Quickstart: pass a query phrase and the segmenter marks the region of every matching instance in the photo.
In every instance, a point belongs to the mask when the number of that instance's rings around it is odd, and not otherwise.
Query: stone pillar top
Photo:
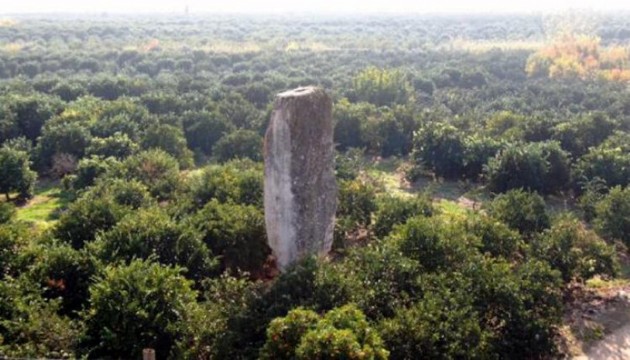
[[[308,96],[315,92],[319,91],[323,91],[323,90],[314,86],[307,86],[305,87],[298,87],[298,88],[283,92],[278,94],[277,97],[281,98],[296,97],[304,96]]]

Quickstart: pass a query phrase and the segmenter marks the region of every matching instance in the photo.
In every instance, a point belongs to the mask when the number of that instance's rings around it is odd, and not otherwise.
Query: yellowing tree
[[[600,39],[596,37],[583,35],[576,36],[568,34],[560,37],[552,43],[542,48],[528,59],[525,71],[531,76],[544,76],[552,78],[579,78],[583,79],[594,78],[600,78],[617,81],[630,81],[630,56],[628,49],[618,46],[605,47],[601,46]]]

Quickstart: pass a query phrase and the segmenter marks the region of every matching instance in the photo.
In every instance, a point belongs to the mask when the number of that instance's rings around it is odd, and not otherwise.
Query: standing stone
[[[265,137],[264,159],[265,163],[264,204],[266,227],[269,243],[280,269],[309,254],[327,254],[332,246],[335,214],[337,205],[337,189],[334,171],[334,158],[332,112],[332,102],[329,96],[321,89],[313,87],[302,87],[277,95],[272,115]]]

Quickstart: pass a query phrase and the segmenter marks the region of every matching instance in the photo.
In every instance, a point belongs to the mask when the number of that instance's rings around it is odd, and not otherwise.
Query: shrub
[[[424,216],[431,216],[435,211],[432,205],[431,200],[426,194],[419,194],[412,198],[404,198],[393,196],[386,196],[379,199],[377,203],[377,209],[375,213],[374,230],[376,236],[383,237],[389,234],[394,227],[396,225],[405,223],[409,218],[421,215]]]
[[[370,225],[372,212],[376,209],[376,205],[374,197],[374,188],[362,180],[358,180],[341,181],[339,184],[338,205],[337,210],[337,217],[343,217],[348,218],[351,223],[357,227],[366,227]]]
[[[134,258],[146,259],[151,257],[156,261],[166,265],[177,265],[187,269],[187,274],[191,279],[200,280],[210,274],[213,266],[213,261],[206,246],[201,239],[201,234],[182,224],[178,224],[171,219],[160,208],[155,207],[147,209],[143,209],[127,216],[110,229],[99,236],[92,249],[101,260],[111,262],[118,261],[129,262]]]
[[[527,192],[521,189],[507,191],[505,194],[498,195],[487,207],[488,213],[495,218],[507,224],[510,228],[518,230],[522,234],[528,236],[545,229],[550,226],[550,219],[545,207],[545,203],[542,197],[535,193]]]
[[[0,193],[3,193],[8,201],[10,193],[14,192],[18,192],[21,199],[28,199],[33,196],[34,186],[37,176],[35,172],[30,169],[31,163],[27,152],[11,148],[3,145],[0,149]]]
[[[129,265],[109,266],[90,288],[89,307],[84,316],[86,327],[86,337],[82,345],[91,357],[113,357],[118,358],[139,357],[143,348],[154,348],[159,359],[164,359],[168,357],[175,343],[186,335],[186,322],[190,314],[196,307],[196,292],[191,289],[191,282],[182,277],[180,268],[165,267],[152,261],[134,260]]]
[[[486,173],[489,189],[494,192],[505,192],[512,189],[522,188],[543,193],[555,193],[567,188],[570,178],[570,173],[568,156],[555,141],[544,143],[531,143],[524,145],[516,144],[507,146],[488,162]]]
[[[10,203],[6,202],[2,202],[4,203],[0,203],[0,225],[7,223],[9,223],[14,217],[16,213],[16,210],[14,205]]]
[[[595,275],[602,275],[613,276],[617,273],[616,254],[614,247],[608,245],[593,232],[587,229],[576,220],[570,219],[561,219],[541,235],[533,244],[532,249],[536,257],[549,263],[551,267],[561,272],[563,280],[567,283],[574,279],[587,280]]]
[[[247,205],[254,205],[258,207],[262,207],[263,197],[263,175],[262,166],[249,161],[232,161],[219,166],[215,165],[207,166],[200,172],[194,174],[189,178],[188,182],[191,200],[198,209],[202,207],[213,198],[221,202],[230,202]]]
[[[453,275],[439,275],[435,277],[434,284],[426,287],[422,298],[409,307],[400,307],[393,318],[383,320],[378,327],[387,348],[391,351],[391,359],[412,359],[420,357],[433,359],[476,358],[490,357],[490,347],[488,343],[491,334],[480,326],[480,316],[474,308],[474,295],[465,290],[469,287],[461,276],[449,279]]]
[[[226,162],[233,159],[239,159],[248,158],[254,161],[262,161],[262,137],[255,132],[250,130],[245,130],[241,129],[225,135],[218,140],[212,149],[212,153],[219,162]]]
[[[301,309],[296,309],[289,312],[286,317],[274,319],[267,330],[267,341],[263,348],[261,358],[266,359],[345,359],[359,358],[372,360],[387,359],[389,352],[383,348],[382,341],[376,331],[372,330],[363,313],[353,305],[347,305],[340,308],[336,308],[330,311],[321,318],[314,312]]]
[[[129,180],[133,179],[137,180],[146,185],[152,195],[159,200],[167,199],[171,197],[178,186],[180,180],[179,175],[179,166],[177,160],[161,150],[154,149],[139,153],[128,158],[123,162],[120,169],[112,173],[112,177],[121,177]]]
[[[626,186],[630,184],[630,155],[627,149],[620,147],[608,147],[605,143],[600,146],[591,148],[588,153],[578,160],[574,168],[573,178],[576,185],[596,179],[602,179],[609,188],[617,186]]]
[[[53,231],[55,237],[69,244],[76,249],[80,249],[86,243],[94,240],[98,232],[108,230],[112,227],[129,212],[129,209],[119,205],[110,199],[106,198],[97,199],[83,198],[76,201],[70,205],[67,211],[62,214]]]
[[[370,67],[365,69],[355,76],[353,80],[353,88],[357,96],[360,100],[369,102],[378,106],[385,106],[397,103],[401,104],[407,102],[411,87],[405,75],[402,71],[393,69],[381,69],[374,67]]]
[[[201,231],[205,244],[212,250],[213,254],[220,257],[223,269],[239,269],[245,271],[258,273],[262,270],[262,266],[270,253],[267,242],[264,217],[261,211],[252,206],[248,206],[228,203],[222,204],[213,199],[191,219],[194,226]]]
[[[414,135],[413,144],[413,150],[411,156],[415,166],[421,166],[433,171],[438,176],[449,178],[458,178],[463,176],[465,145],[463,136],[459,130],[453,126],[448,124],[435,122],[424,126],[417,131]]]
[[[519,233],[509,227],[504,223],[492,217],[483,215],[471,215],[465,219],[464,224],[466,231],[477,236],[480,240],[480,246],[479,250],[483,253],[488,253],[494,257],[502,257],[506,259],[513,259],[520,247],[522,241]]]
[[[630,187],[622,188],[618,186],[612,189],[607,196],[602,199],[596,206],[594,223],[598,232],[604,236],[611,239],[618,239],[630,246]]]
[[[302,338],[307,332],[315,328],[320,318],[318,314],[313,311],[300,308],[297,308],[290,311],[285,317],[272,320],[267,329],[267,340],[261,351],[261,359],[267,359],[290,360],[295,358],[295,351],[299,345]]]

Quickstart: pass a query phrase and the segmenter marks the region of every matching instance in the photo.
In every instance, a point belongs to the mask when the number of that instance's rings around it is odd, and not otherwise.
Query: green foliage
[[[211,155],[214,146],[224,135],[233,131],[234,127],[231,123],[222,118],[216,114],[205,111],[199,112],[194,112],[190,111],[183,114],[183,120],[185,134],[188,144],[191,149],[198,149],[207,155]]]
[[[589,148],[600,145],[605,139],[611,135],[617,126],[616,122],[612,120],[604,113],[595,113],[586,115],[568,122],[564,122],[557,125],[553,128],[553,138],[558,140],[563,148],[576,158],[581,156],[588,152]]]
[[[98,265],[87,253],[73,249],[69,244],[54,244],[43,248],[29,271],[29,276],[33,282],[39,282],[45,298],[53,300],[60,299],[59,313],[71,315],[80,310],[87,304],[89,287],[98,270]]]
[[[374,196],[374,188],[369,184],[361,180],[353,180],[341,181],[339,184],[338,205],[337,210],[337,217],[341,217],[348,218],[352,225],[358,227],[368,227],[371,223],[371,214],[376,208],[376,204]]]
[[[18,192],[20,199],[28,199],[33,196],[34,186],[37,176],[35,172],[30,169],[31,164],[28,153],[23,151],[14,149],[3,145],[0,149],[0,193],[4,194],[8,200],[11,193]]]
[[[630,187],[623,188],[618,186],[611,189],[610,193],[599,202],[596,206],[594,224],[599,233],[607,238],[620,240],[627,244],[630,244]]]
[[[82,331],[80,324],[64,316],[58,315],[59,301],[44,299],[38,291],[38,286],[24,277],[15,279],[10,278],[0,282],[0,356],[12,358],[52,358],[69,357],[73,354]]]
[[[262,211],[250,205],[241,205],[229,203],[222,204],[215,200],[211,200],[192,219],[193,224],[201,233],[204,241],[213,254],[220,257],[222,268],[238,269],[250,272],[260,271],[270,252],[267,241],[264,218]]]
[[[405,103],[408,99],[410,91],[410,85],[405,75],[402,71],[394,69],[381,69],[374,67],[369,67],[358,73],[354,78],[352,83],[355,94],[359,100],[369,102],[378,106],[385,106],[397,103]]]
[[[522,188],[543,193],[556,193],[569,187],[570,172],[568,155],[560,147],[557,142],[546,142],[544,143],[531,143],[524,145],[515,144],[509,145],[488,162],[486,173],[489,189],[494,192],[505,192],[511,189]]]
[[[613,276],[617,273],[616,254],[614,247],[608,245],[592,231],[587,229],[575,219],[565,218],[554,223],[552,227],[539,236],[532,244],[532,250],[535,257],[545,261],[553,268],[561,272],[563,280],[567,283],[574,279],[585,281],[596,275]]]
[[[522,240],[518,232],[510,228],[504,223],[492,217],[483,215],[471,215],[465,219],[464,224],[466,231],[479,237],[481,246],[479,250],[483,253],[487,253],[494,257],[502,257],[506,259],[513,259],[520,249]]]
[[[106,198],[88,198],[86,197],[78,200],[70,205],[67,211],[63,213],[53,231],[54,236],[60,240],[69,244],[76,249],[80,249],[88,242],[93,241],[99,231],[106,231],[112,227],[130,211],[128,209],[116,203],[112,199]]]
[[[54,166],[54,157],[62,154],[67,154],[73,156],[75,160],[84,156],[85,152],[91,141],[91,135],[88,128],[77,119],[67,118],[55,118],[47,123],[42,132],[42,134],[35,149],[37,156],[37,164],[39,169],[49,169]]]
[[[385,196],[378,199],[373,228],[376,236],[381,237],[387,236],[396,225],[405,223],[410,218],[421,215],[424,216],[432,216],[435,211],[432,204],[430,197],[425,194],[419,194],[412,198],[404,198],[392,196]]]
[[[118,171],[111,176],[124,178],[128,180],[135,179],[146,185],[151,194],[159,200],[167,199],[171,197],[177,188],[180,181],[179,168],[178,161],[162,150],[154,149],[141,152],[126,159]]]
[[[319,315],[313,311],[301,308],[297,308],[290,311],[285,317],[272,320],[267,329],[267,340],[261,351],[261,359],[267,359],[290,360],[295,358],[295,352],[303,336],[309,331],[315,328],[320,319]]]
[[[81,190],[93,185],[99,177],[107,173],[111,169],[118,165],[119,163],[116,159],[111,157],[105,158],[94,156],[88,158],[84,158],[80,160],[77,166],[76,171],[72,178],[72,187],[76,190]]]
[[[521,189],[507,191],[505,194],[498,195],[488,206],[487,211],[491,216],[503,222],[513,229],[517,230],[522,234],[526,236],[530,236],[535,233],[540,232],[550,226],[550,219],[545,207],[544,199],[539,194],[527,192]]]
[[[16,212],[15,206],[13,204],[6,202],[2,202],[4,203],[0,203],[0,225],[10,222],[15,216]]]
[[[138,151],[139,145],[129,138],[128,134],[122,133],[115,133],[114,135],[104,138],[95,137],[91,139],[89,147],[86,150],[86,155],[91,156],[113,157],[120,160],[124,159]]]
[[[247,205],[252,205],[262,208],[263,192],[263,175],[262,166],[248,161],[232,161],[219,166],[211,165],[206,167],[199,172],[194,174],[189,178],[188,183],[190,194],[190,199],[196,208],[202,208],[210,199],[215,199],[221,202],[230,202]]]
[[[475,309],[474,298],[467,290],[471,286],[460,276],[450,280],[443,276],[435,276],[434,284],[425,289],[424,297],[408,308],[399,308],[393,318],[383,320],[379,326],[379,331],[382,335],[385,345],[391,352],[391,359],[407,359],[416,358],[420,353],[424,357],[434,359],[472,358],[484,358],[490,356],[489,339],[491,335],[487,329],[483,329],[479,321],[479,315]]]
[[[588,153],[581,157],[575,165],[573,178],[578,184],[598,179],[602,179],[609,188],[617,186],[626,186],[630,184],[630,149],[619,146],[615,147],[609,146],[605,143],[599,146],[591,148]]]
[[[225,135],[216,142],[212,149],[212,153],[216,160],[222,163],[234,159],[250,159],[254,161],[262,161],[262,145],[263,141],[261,136],[256,133],[255,131],[241,129]]]
[[[130,356],[140,356],[143,348],[154,348],[159,358],[166,359],[177,342],[186,336],[186,322],[191,312],[195,311],[197,293],[191,289],[191,282],[183,277],[179,268],[166,267],[150,261],[132,260],[129,265],[109,266],[90,288],[89,307],[83,316],[86,326],[86,336],[81,345],[88,353],[90,357],[103,357],[126,358]]]
[[[463,135],[454,126],[443,123],[433,123],[424,126],[414,134],[414,149],[411,156],[416,166],[422,166],[434,171],[436,175],[448,178],[456,178],[462,175],[465,148]]]
[[[167,265],[178,265],[183,268],[187,269],[186,275],[190,278],[198,281],[210,274],[214,265],[208,249],[201,238],[201,234],[193,229],[177,223],[168,217],[164,210],[155,207],[147,209],[141,209],[128,215],[110,229],[99,235],[90,250],[103,261],[114,262],[119,261],[128,263],[136,258],[145,259],[151,258],[159,263]]]
[[[7,276],[16,276],[29,264],[24,261],[25,257],[23,251],[28,246],[29,233],[28,229],[25,225],[17,223],[12,223],[10,224],[0,224],[0,280],[4,279]]]
[[[466,261],[470,259],[472,247],[469,245],[476,240],[467,234],[457,224],[449,224],[437,217],[416,217],[410,219],[403,225],[397,228],[391,239],[405,256],[417,261],[428,273],[463,266]]]
[[[177,159],[181,168],[184,169],[192,167],[193,163],[192,151],[187,148],[186,139],[182,131],[177,127],[170,125],[163,124],[150,127],[145,132],[141,142],[141,147],[146,150],[151,149],[160,149]]]
[[[389,352],[383,348],[382,341],[376,331],[372,330],[363,313],[353,305],[347,305],[342,307],[331,310],[321,318],[314,312],[298,308],[289,312],[286,317],[273,319],[267,330],[267,341],[262,349],[261,358],[266,359],[325,359],[388,359]]]

